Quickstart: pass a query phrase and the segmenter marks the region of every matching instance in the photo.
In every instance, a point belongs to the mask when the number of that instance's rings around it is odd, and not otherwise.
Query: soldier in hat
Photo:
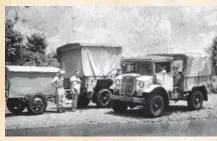
[[[80,93],[81,85],[82,82],[79,77],[79,71],[75,71],[75,76],[72,76],[70,79],[70,89],[72,96],[72,111],[74,112],[76,111],[78,98]]]
[[[53,79],[51,82],[53,86],[54,85],[56,89],[56,103],[57,111],[58,113],[62,113],[65,112],[64,108],[62,104],[63,99],[65,92],[63,85],[65,71],[60,69],[57,73],[57,74]]]

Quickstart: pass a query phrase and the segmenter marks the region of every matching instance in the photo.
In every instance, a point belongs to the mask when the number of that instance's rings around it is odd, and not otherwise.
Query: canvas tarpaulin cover
[[[81,56],[81,50],[79,49],[75,49],[73,50],[65,51],[61,53],[61,65],[62,69],[64,69],[66,73],[65,72],[65,77],[68,78],[69,78],[73,76],[75,71],[77,71],[81,72],[82,75],[82,68],[81,61],[82,63]]]
[[[175,59],[173,60],[182,60],[183,62],[183,67],[182,75],[191,77],[198,76],[207,76],[212,75],[212,61],[211,56],[203,56],[199,54],[159,54],[157,55],[166,56],[171,56]]]
[[[69,78],[74,75],[75,71],[77,70],[81,72],[80,74],[81,76],[90,77],[98,77],[107,76],[111,74],[116,72],[117,68],[120,68],[120,62],[122,50],[122,48],[120,47],[103,46],[99,45],[88,45],[76,43],[72,43],[74,44],[67,44],[58,48],[57,49],[57,53],[61,60],[61,68],[63,68],[66,72],[66,78]]]
[[[116,72],[117,68],[120,68],[121,50],[122,51],[120,47],[83,47],[81,50],[82,58],[82,62],[83,74],[86,76],[107,76]]]
[[[172,56],[176,61],[179,60],[180,60],[184,63],[179,63],[183,65],[181,68],[183,68],[181,72],[181,77],[178,83],[179,89],[181,91],[191,91],[193,87],[202,86],[206,86],[209,90],[212,84],[211,80],[212,78],[212,61],[211,56],[203,56],[200,54],[159,54],[157,55],[168,56]]]
[[[210,56],[203,56],[196,54],[188,54],[187,57],[187,63],[184,71],[183,74],[187,76],[208,76],[212,75],[212,60]]]

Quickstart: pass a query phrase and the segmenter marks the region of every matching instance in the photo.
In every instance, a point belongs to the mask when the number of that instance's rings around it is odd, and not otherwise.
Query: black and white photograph
[[[5,129],[5,136],[128,136],[217,136],[217,7],[213,6],[94,6],[5,6]]]

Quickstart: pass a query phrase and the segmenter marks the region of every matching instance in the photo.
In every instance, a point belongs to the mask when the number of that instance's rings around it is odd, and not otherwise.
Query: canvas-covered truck
[[[33,114],[43,114],[46,109],[47,105],[47,101],[49,100],[53,102],[55,101],[55,87],[51,85],[51,81],[52,79],[56,74],[59,68],[49,67],[17,66],[7,65],[5,68],[5,89],[6,93],[5,93],[7,109],[11,112],[15,114],[18,114],[22,112],[26,107],[30,113]]]
[[[207,88],[211,86],[212,76],[212,62],[211,57],[207,56],[203,56],[199,54],[154,54],[143,57],[127,58],[121,59],[121,66],[122,74],[116,77],[114,84],[109,88],[113,90],[113,94],[109,97],[112,103],[112,107],[115,112],[125,112],[129,106],[132,108],[138,105],[144,106],[143,107],[149,116],[153,117],[157,117],[161,116],[163,112],[169,105],[170,101],[186,100],[189,108],[193,110],[197,110],[201,108],[204,101],[208,100]]]
[[[113,78],[114,78],[118,68],[120,69],[120,61],[121,57],[122,49],[121,47],[112,46],[94,45],[89,44],[71,43],[72,44],[67,44],[58,48],[57,49],[57,54],[60,61],[61,67],[65,72],[64,86],[66,91],[69,92],[70,90],[70,78],[75,75],[75,71],[80,71],[80,78],[83,82],[81,88],[78,100],[78,107],[86,107],[89,103],[91,99],[95,103],[96,103],[98,107],[109,107],[110,105],[109,94],[110,96],[111,92],[109,88],[113,83]],[[70,96],[67,97],[70,98]]]

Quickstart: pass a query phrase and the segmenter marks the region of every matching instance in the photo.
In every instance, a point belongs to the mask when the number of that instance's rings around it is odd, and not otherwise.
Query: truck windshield
[[[142,61],[144,62],[135,62],[123,61],[125,62],[121,62],[121,67],[122,73],[137,73],[141,74],[152,75],[152,62],[144,61],[146,62]]]

